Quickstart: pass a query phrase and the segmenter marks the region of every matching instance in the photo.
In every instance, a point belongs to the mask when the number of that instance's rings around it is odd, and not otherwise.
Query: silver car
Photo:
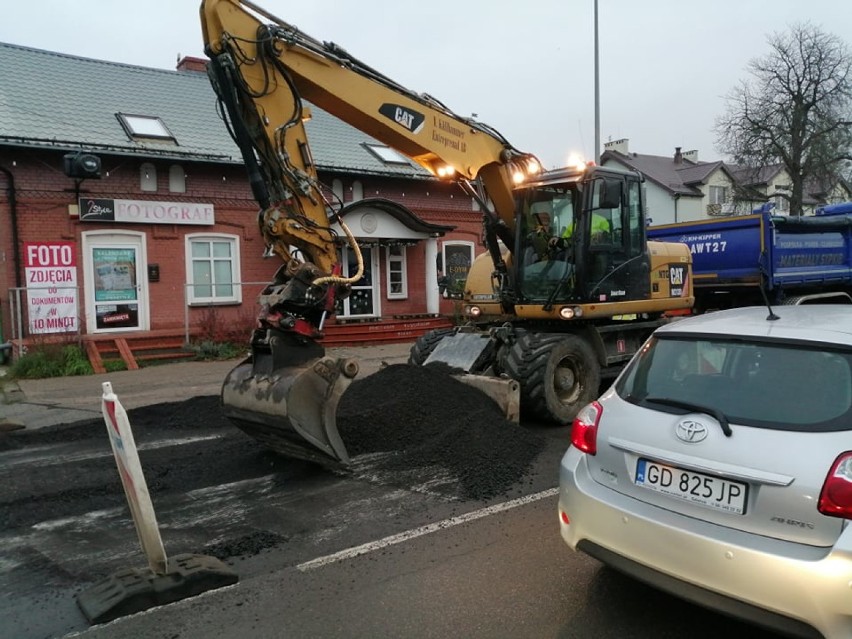
[[[746,307],[683,319],[658,329],[606,393],[580,411],[572,426],[571,446],[561,461],[559,511],[560,533],[570,547],[677,596],[786,634],[829,638],[852,637],[852,324],[852,305]]]

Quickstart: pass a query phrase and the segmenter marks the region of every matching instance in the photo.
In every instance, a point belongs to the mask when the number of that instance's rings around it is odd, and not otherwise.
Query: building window
[[[172,165],[169,170],[169,191],[176,193],[186,193],[186,176],[183,167],[179,165]]]
[[[120,113],[115,113],[128,136],[134,139],[141,138],[164,140],[170,140],[176,143],[176,139],[159,117],[135,115]]]
[[[709,192],[710,204],[725,204],[728,200],[728,188],[724,186],[711,186],[709,188]]]
[[[186,239],[188,304],[223,303],[241,303],[239,244],[237,236],[221,235],[187,235]]]
[[[143,163],[140,167],[140,187],[142,191],[149,192],[157,192],[157,178],[156,167],[150,163]]]
[[[785,212],[789,212],[790,208],[790,202],[788,198],[780,195],[776,195],[774,199],[775,205],[775,211],[780,213]]]
[[[364,196],[363,195],[363,186],[361,182],[356,180],[357,181],[353,181],[352,188],[352,200],[353,202],[362,200]]]
[[[407,292],[407,252],[405,247],[400,245],[387,246],[386,252],[387,262],[387,299],[404,299],[408,297]]]
[[[444,273],[447,283],[447,289],[449,296],[461,297],[467,276],[474,259],[474,243],[467,241],[445,241],[442,246],[442,263],[445,267]]]
[[[376,144],[365,144],[364,147],[380,160],[386,164],[405,165],[410,165],[410,162],[408,158],[387,146]]]

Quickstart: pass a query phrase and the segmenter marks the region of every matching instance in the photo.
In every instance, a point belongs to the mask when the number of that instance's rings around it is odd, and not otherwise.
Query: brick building
[[[281,263],[276,258],[266,259],[257,226],[257,207],[249,188],[240,156],[222,120],[201,59],[187,58],[173,71],[132,66],[0,43],[0,313],[3,341],[55,334],[88,336],[199,331],[215,312],[218,322],[250,322],[256,307],[256,296]],[[374,333],[383,325],[414,317],[413,332],[428,326],[424,318],[452,315],[453,303],[439,295],[437,279],[442,269],[461,279],[480,247],[481,214],[476,203],[455,186],[440,183],[407,158],[314,106],[307,126],[313,156],[330,198],[348,202],[372,197],[385,200],[347,220],[364,252],[365,276],[338,309],[336,323],[370,323]],[[86,161],[92,157],[100,161],[99,177],[81,178],[69,175],[88,175]],[[348,248],[340,247],[344,268],[349,264]]]

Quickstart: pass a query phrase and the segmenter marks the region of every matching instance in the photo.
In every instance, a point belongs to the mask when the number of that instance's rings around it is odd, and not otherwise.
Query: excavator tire
[[[419,337],[411,347],[409,356],[408,363],[414,365],[422,366],[439,342],[445,337],[454,333],[456,329],[448,328],[443,328],[430,331]]]
[[[577,335],[547,334],[519,331],[516,339],[507,353],[504,364],[505,372],[520,383],[521,403],[521,414],[562,425],[570,423],[582,407],[597,397],[601,379],[600,364],[591,346]]]

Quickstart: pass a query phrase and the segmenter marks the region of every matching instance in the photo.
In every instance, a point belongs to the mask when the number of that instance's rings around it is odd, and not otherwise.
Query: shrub
[[[231,359],[237,357],[245,349],[245,345],[236,345],[229,342],[217,342],[209,340],[205,340],[188,345],[195,354],[197,359],[205,360],[218,359]]]
[[[35,349],[31,349],[12,364],[9,370],[10,377],[24,379],[38,379],[43,378],[92,374],[93,370],[84,352],[79,346],[71,344],[44,344]]]

